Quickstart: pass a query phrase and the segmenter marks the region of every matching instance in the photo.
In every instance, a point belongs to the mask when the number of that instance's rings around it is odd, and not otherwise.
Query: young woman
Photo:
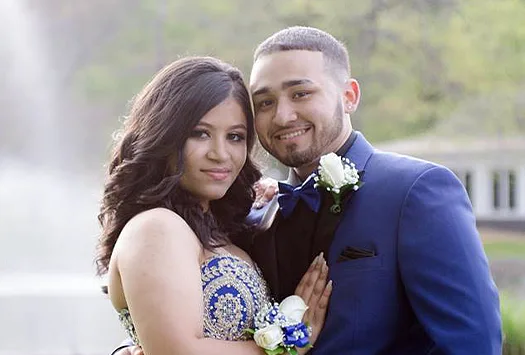
[[[238,70],[214,58],[195,57],[178,60],[160,71],[134,99],[130,113],[118,138],[110,164],[99,220],[102,226],[97,262],[99,275],[108,273],[110,299],[134,343],[141,346],[146,355],[169,354],[262,354],[263,350],[252,341],[246,341],[245,329],[253,327],[255,315],[262,305],[270,300],[267,286],[259,271],[245,252],[233,244],[237,240],[248,237],[252,231],[243,223],[254,200],[253,184],[262,176],[249,157],[255,138],[251,107],[248,93]],[[304,298],[310,308],[307,316],[314,329],[311,341],[315,340],[324,320],[327,301],[331,288],[326,282],[327,268],[322,258],[317,258],[298,286],[297,293]]]

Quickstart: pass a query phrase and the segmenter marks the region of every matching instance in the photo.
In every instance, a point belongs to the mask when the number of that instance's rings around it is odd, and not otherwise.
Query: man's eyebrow
[[[307,79],[295,79],[297,80],[292,80],[286,81],[281,84],[282,90],[287,89],[294,86],[301,85],[310,84],[314,84],[313,80]],[[263,87],[261,88],[256,90],[252,93],[252,97],[255,96],[268,93],[270,91],[269,87]]]
[[[267,87],[263,87],[257,90],[252,93],[252,97],[263,94],[267,94],[265,93],[269,92],[269,88]]]
[[[292,80],[286,81],[282,83],[282,88],[285,89],[289,88],[293,86],[308,84],[313,84],[313,81],[312,81],[308,79],[299,79],[297,80]]]

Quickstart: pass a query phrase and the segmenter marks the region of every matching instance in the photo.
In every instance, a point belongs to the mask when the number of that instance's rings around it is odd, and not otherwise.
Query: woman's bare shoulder
[[[158,245],[163,244],[169,240],[179,243],[187,243],[196,248],[200,248],[197,236],[182,217],[173,211],[165,208],[155,208],[140,213],[133,217],[124,227],[120,235],[117,243],[126,245],[132,243],[136,246],[145,244],[150,245],[154,244]]]
[[[122,232],[124,233],[128,232],[144,232],[144,231],[157,233],[170,232],[176,230],[180,232],[191,231],[191,229],[182,217],[175,212],[166,208],[155,208],[140,213],[133,217],[125,226]]]

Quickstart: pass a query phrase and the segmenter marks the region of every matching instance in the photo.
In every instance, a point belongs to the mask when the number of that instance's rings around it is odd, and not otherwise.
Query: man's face
[[[316,164],[322,155],[336,150],[343,144],[351,129],[350,121],[345,117],[346,91],[342,84],[338,85],[328,71],[322,53],[302,50],[282,51],[260,57],[254,64],[251,74],[250,86],[255,112],[255,127],[262,146],[271,154],[285,165],[299,168]]]

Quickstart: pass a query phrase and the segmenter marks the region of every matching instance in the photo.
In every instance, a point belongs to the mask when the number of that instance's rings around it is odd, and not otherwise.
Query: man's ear
[[[344,84],[344,105],[345,113],[351,114],[356,111],[360,101],[360,96],[361,96],[359,84],[356,79],[350,78]]]

